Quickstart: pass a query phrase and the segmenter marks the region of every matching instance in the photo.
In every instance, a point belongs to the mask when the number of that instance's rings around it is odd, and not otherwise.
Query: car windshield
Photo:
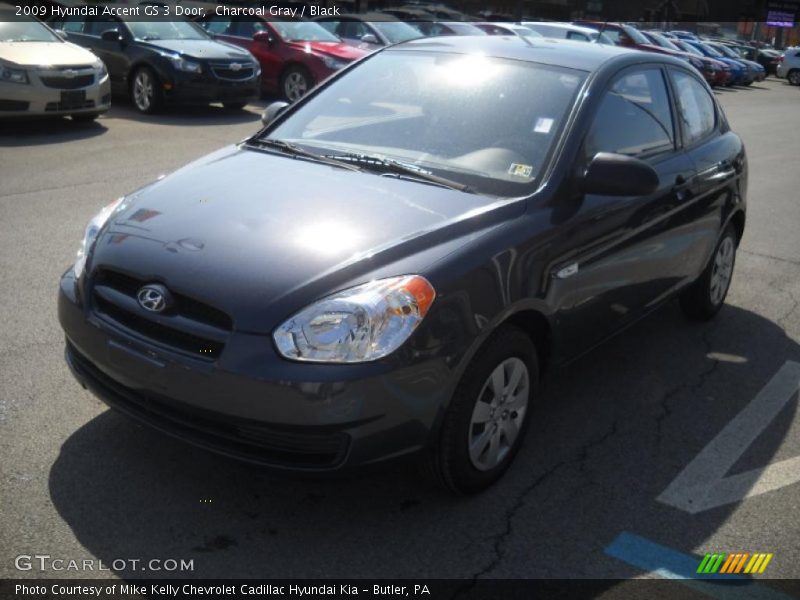
[[[398,43],[421,37],[421,33],[415,28],[404,22],[396,21],[378,21],[371,23],[382,35],[386,37],[389,43]]]
[[[705,50],[710,55],[714,57],[722,57],[723,55],[718,51],[712,47],[707,44],[697,42],[696,45]]]
[[[62,42],[60,38],[52,33],[49,29],[37,21],[32,20],[28,21],[0,21],[0,42]]]
[[[639,30],[634,27],[625,25],[627,26],[623,26],[625,33],[627,33],[636,44],[652,44]]]
[[[696,56],[702,57],[705,56],[701,51],[696,48],[691,44],[683,42],[677,40],[676,45],[680,49],[685,51]]]
[[[711,47],[721,52],[724,55],[730,58],[735,58],[737,59],[742,57],[738,53],[728,47],[721,44],[718,44]]]
[[[650,34],[655,40],[658,45],[665,48],[677,51],[682,51],[677,45],[673,44],[670,40],[663,36],[659,34],[654,32],[650,32]]]
[[[126,23],[135,38],[146,41],[155,40],[198,40],[209,39],[208,35],[198,27],[186,21],[157,21],[129,22]]]
[[[399,162],[414,169],[460,183],[480,193],[496,196],[518,196],[530,191],[530,184],[539,178],[550,150],[560,134],[565,118],[586,75],[584,71],[553,67],[535,63],[470,55],[395,50],[377,53],[306,101],[289,117],[268,134],[269,139],[289,142],[317,154],[335,158],[387,160]]]
[[[286,21],[275,21],[271,23],[278,33],[284,40],[294,42],[302,41],[315,42],[341,42],[340,38],[328,31],[318,23],[314,22]]]

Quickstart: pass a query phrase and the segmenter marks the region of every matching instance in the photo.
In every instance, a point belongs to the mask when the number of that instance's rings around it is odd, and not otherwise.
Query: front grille
[[[51,88],[64,89],[70,90],[77,89],[89,86],[94,82],[94,74],[85,74],[72,77],[58,76],[40,76],[41,80],[44,85]]]
[[[0,99],[0,111],[27,111],[30,103],[26,101],[8,100]]]
[[[59,102],[50,102],[46,104],[45,110],[49,112],[57,111],[72,110],[77,110],[91,108],[95,108],[95,102],[92,100],[88,100],[79,104],[70,104],[66,105]]]
[[[234,81],[240,81],[252,78],[254,74],[254,69],[252,64],[234,63],[227,63],[223,64],[219,63],[212,63],[210,66],[215,77],[219,79]],[[235,70],[231,68],[231,64],[239,64],[240,66],[239,70]]]
[[[87,385],[108,404],[161,430],[208,449],[260,464],[300,468],[334,468],[344,460],[350,443],[350,436],[342,431],[312,429],[307,427],[267,424],[222,415],[194,407],[159,396],[143,393],[125,386],[105,374],[67,341],[67,355],[70,363]]]
[[[106,320],[167,348],[207,361],[217,360],[224,348],[226,339],[233,327],[233,322],[227,314],[213,307],[182,294],[171,292],[174,300],[174,305],[162,313],[149,313],[139,307],[137,297],[138,290],[148,282],[118,271],[100,268],[92,280],[92,298],[94,311]]]

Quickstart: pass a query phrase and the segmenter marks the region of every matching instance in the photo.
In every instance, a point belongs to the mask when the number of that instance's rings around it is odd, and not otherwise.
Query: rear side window
[[[70,17],[61,25],[61,29],[66,32],[71,33],[83,33],[85,26],[85,20],[80,17]]]
[[[676,92],[678,107],[678,112],[684,135],[684,144],[689,145],[708,136],[716,128],[716,113],[714,101],[704,85],[689,74],[681,71],[671,70],[671,74]]]
[[[674,129],[669,100],[662,71],[657,68],[630,70],[619,76],[605,94],[585,142],[586,155],[589,159],[599,152],[608,152],[640,157],[645,157],[674,150]]]
[[[578,32],[572,31],[568,31],[566,37],[567,39],[583,41],[589,41],[589,38],[585,34]]]

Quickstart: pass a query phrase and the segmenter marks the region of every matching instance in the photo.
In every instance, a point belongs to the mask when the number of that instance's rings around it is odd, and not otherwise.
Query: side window
[[[674,129],[667,90],[662,72],[659,68],[628,70],[615,81],[605,94],[585,141],[586,157],[590,158],[599,152],[608,152],[640,157],[647,157],[674,149]]]
[[[212,34],[229,35],[231,34],[233,22],[231,18],[226,16],[214,16],[202,23],[202,27],[208,32]]]
[[[676,92],[678,104],[678,112],[684,134],[684,143],[688,145],[705,137],[713,131],[716,125],[716,113],[714,101],[706,89],[699,81],[689,74],[681,71],[670,70]]]
[[[103,32],[109,30],[116,29],[122,32],[122,28],[119,21],[108,17],[99,17],[92,18],[90,22],[87,23],[84,33],[100,37]]]
[[[568,39],[572,40],[585,41],[589,41],[588,37],[584,34],[579,32],[572,31],[568,31],[566,37]]]
[[[247,19],[239,21],[237,29],[228,28],[231,33],[229,34],[247,38],[252,38],[255,33],[266,31],[266,26],[263,21],[254,19]]]
[[[331,33],[341,36],[341,28],[342,22],[336,21],[319,21],[318,24]]]
[[[84,33],[85,24],[85,20],[81,17],[69,17],[63,24],[61,28],[64,31],[68,33]]]
[[[349,21],[347,22],[343,22],[339,35],[344,38],[357,40],[369,32],[362,22],[356,21]]]

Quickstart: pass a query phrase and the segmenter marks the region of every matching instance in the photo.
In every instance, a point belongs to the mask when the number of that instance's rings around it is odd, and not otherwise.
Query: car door
[[[278,90],[279,80],[285,61],[280,52],[281,39],[268,23],[258,18],[248,17],[240,17],[235,20],[235,33],[236,43],[250,51],[257,59],[261,65],[263,85],[268,89]],[[270,42],[258,41],[253,39],[253,35],[264,31],[269,35]]]
[[[127,54],[127,50],[133,40],[133,36],[121,20],[113,17],[103,16],[89,18],[85,32],[92,37],[93,50],[104,62],[108,70],[112,86],[118,91],[125,90],[127,85],[127,75],[130,68],[130,60]],[[121,41],[102,40],[103,31],[116,30],[124,40]]]
[[[583,143],[580,172],[599,151],[637,157],[649,163],[658,173],[660,184],[654,193],[640,198],[586,194],[563,200],[562,210],[568,215],[563,221],[551,263],[549,297],[555,309],[561,349],[567,355],[578,354],[641,316],[683,283],[689,275],[686,256],[691,217],[684,209],[690,201],[688,195],[695,172],[691,161],[681,148],[675,124],[675,113],[664,71],[659,65],[630,67],[617,74],[600,98],[598,107]]]
[[[741,149],[740,139],[729,130],[708,86],[692,73],[682,69],[669,67],[669,75],[675,92],[678,120],[685,149],[697,173],[692,183],[692,196],[696,199],[691,209],[694,235],[687,267],[691,272],[700,273],[717,242],[725,207],[736,193],[736,182],[740,167],[739,160]]]

